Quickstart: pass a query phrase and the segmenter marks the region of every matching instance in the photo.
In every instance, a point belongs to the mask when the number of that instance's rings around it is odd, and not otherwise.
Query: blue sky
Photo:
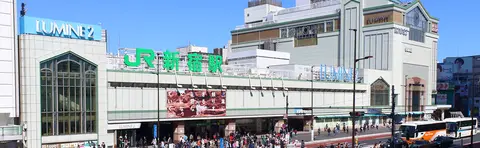
[[[186,45],[190,42],[195,45],[209,47],[210,50],[217,47],[223,47],[231,37],[230,31],[243,23],[243,9],[247,7],[247,0],[124,0],[18,0],[19,3],[26,2],[28,10],[27,15],[67,21],[79,22],[89,24],[96,24],[101,23],[103,28],[108,30],[109,36],[109,41],[108,45],[109,51],[113,52],[120,47],[129,47],[134,48],[139,47],[166,50],[173,50],[177,47]],[[480,54],[480,48],[478,47],[480,30],[474,26],[480,23],[480,18],[474,14],[479,14],[477,5],[480,5],[480,0],[463,0],[459,1],[443,0],[421,0],[429,13],[440,19],[439,28],[440,35],[439,44],[439,60],[449,56],[459,56]],[[284,7],[294,7],[295,0],[283,0]]]

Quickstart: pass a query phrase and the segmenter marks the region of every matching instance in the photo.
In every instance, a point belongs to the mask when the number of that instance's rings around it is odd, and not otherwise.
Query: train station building
[[[24,125],[23,138],[28,147],[66,147],[92,143],[113,146],[119,143],[120,138],[133,140],[145,137],[150,141],[154,137],[170,137],[177,141],[182,135],[207,136],[217,135],[224,136],[236,131],[255,133],[266,133],[277,131],[287,123],[289,128],[302,131],[345,123],[349,126],[354,92],[357,110],[367,112],[365,116],[358,119],[359,124],[381,124],[391,111],[391,87],[395,87],[398,114],[408,115],[411,120],[429,118],[431,110],[446,107],[433,105],[436,91],[436,61],[438,33],[438,19],[431,17],[419,1],[406,4],[388,0],[362,1],[329,0],[317,1],[298,1],[299,6],[292,8],[282,8],[280,4],[261,0],[246,7],[246,24],[232,31],[231,57],[228,64],[220,55],[192,52],[185,55],[176,51],[156,51],[151,49],[135,48],[127,52],[107,53],[105,31],[102,26],[26,16],[20,17],[18,41],[18,76],[19,92],[18,105],[20,122]],[[259,68],[246,66],[236,62],[253,58],[276,59],[270,56],[261,57],[259,49],[282,53],[282,65],[271,65]],[[353,77],[353,54],[355,34],[348,29],[358,29],[357,57],[374,56],[358,63],[357,76]],[[265,13],[266,19],[259,12],[276,7],[275,13]],[[234,53],[250,53],[239,56]],[[355,91],[352,83],[357,82]],[[160,136],[154,131],[161,130]]]

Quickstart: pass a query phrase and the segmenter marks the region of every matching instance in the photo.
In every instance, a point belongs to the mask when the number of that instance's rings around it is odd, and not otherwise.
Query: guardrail
[[[257,23],[247,24],[236,26],[235,30],[245,29],[250,28],[261,26],[271,24],[273,24],[277,22],[276,20],[272,20],[274,21],[259,22]]]
[[[279,11],[278,14],[279,15],[291,13],[302,11],[306,10],[320,8],[335,5],[340,4],[340,1],[338,0],[325,0],[327,1],[318,2],[307,5],[300,6],[291,8],[284,9]]]

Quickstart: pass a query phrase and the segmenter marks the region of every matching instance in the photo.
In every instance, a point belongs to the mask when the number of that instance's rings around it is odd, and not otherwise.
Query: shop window
[[[42,135],[64,135],[73,134],[96,133],[96,108],[95,104],[97,99],[96,89],[97,81],[96,66],[87,61],[85,61],[72,53],[67,53],[46,61],[42,61],[40,64],[41,68],[40,74],[41,88],[41,125]],[[87,123],[90,127],[88,131],[86,130]]]

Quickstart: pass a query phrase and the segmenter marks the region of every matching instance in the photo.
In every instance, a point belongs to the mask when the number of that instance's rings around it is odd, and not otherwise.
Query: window
[[[66,135],[71,134],[96,133],[96,104],[97,96],[96,91],[97,83],[96,66],[82,59],[71,53],[67,53],[50,60],[40,62],[41,70],[40,69],[41,90],[41,125],[42,135]]]
[[[410,28],[409,35],[409,40],[411,40],[419,42],[424,42],[425,38],[424,35],[427,30],[428,26],[427,20],[420,9],[418,7],[414,9],[407,13],[406,18],[406,25]]]
[[[317,25],[319,26],[318,32],[320,33],[324,33],[325,31],[325,23],[323,22]]]
[[[460,127],[472,127],[470,126],[474,125],[474,121],[461,121],[460,123]]]
[[[417,127],[417,131],[419,132],[423,132],[437,130],[446,129],[446,124],[444,123],[435,123],[437,124],[433,124],[419,125]]]
[[[329,21],[327,22],[326,23],[326,32],[333,32],[334,28],[333,23],[333,21]]]
[[[378,79],[373,83],[371,85],[371,106],[388,106],[389,104],[390,97],[389,94],[390,88],[388,84],[382,79]]]

